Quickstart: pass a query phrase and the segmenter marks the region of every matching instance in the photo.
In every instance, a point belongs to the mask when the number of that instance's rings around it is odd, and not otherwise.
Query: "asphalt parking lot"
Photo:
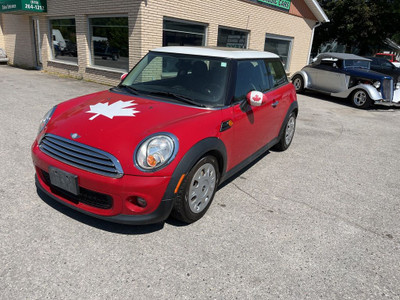
[[[187,226],[168,219],[166,223],[147,226],[127,226],[109,223],[82,215],[37,194],[34,182],[34,170],[31,162],[30,147],[35,137],[41,117],[55,104],[67,99],[108,88],[97,84],[52,76],[36,71],[27,71],[0,65],[0,201],[0,236],[0,294],[2,299],[400,299],[400,159],[400,108],[377,107],[366,111],[353,108],[344,101],[312,94],[299,96],[300,111],[294,141],[286,153],[269,152],[250,167],[219,189],[211,207],[202,220]]]

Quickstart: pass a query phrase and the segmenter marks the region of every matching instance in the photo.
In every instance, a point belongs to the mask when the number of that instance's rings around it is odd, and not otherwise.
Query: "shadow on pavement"
[[[229,184],[239,177],[244,173],[251,168],[261,160],[269,154],[269,153],[274,150],[268,150],[262,154],[256,159],[242,169],[241,169],[236,173],[235,173],[224,181],[223,183],[218,186],[218,190],[221,189]]]
[[[47,204],[56,210],[65,215],[77,221],[96,228],[102,230],[106,231],[120,234],[133,235],[146,234],[161,230],[164,226],[164,223],[160,223],[147,225],[131,225],[119,224],[106,221],[92,217],[80,212],[76,211],[71,208],[60,203],[50,197],[41,191],[42,190],[37,189],[37,193],[42,200]],[[176,225],[173,222],[172,225]]]
[[[353,106],[348,98],[341,98],[333,97],[329,95],[319,93],[312,91],[308,91],[304,93],[301,94],[310,97],[315,98],[315,99],[338,104],[356,109],[358,109]],[[400,106],[398,105],[396,106],[392,105],[392,106],[377,104],[375,104],[368,108],[363,110],[376,111],[386,111],[390,112],[394,110],[399,110]]]

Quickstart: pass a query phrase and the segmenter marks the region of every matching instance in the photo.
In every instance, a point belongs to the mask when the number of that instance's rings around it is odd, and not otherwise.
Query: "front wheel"
[[[171,216],[186,223],[192,223],[200,219],[206,212],[211,204],[217,188],[219,180],[219,172],[217,160],[212,156],[206,156],[199,160],[184,179],[178,191]]]
[[[273,145],[272,150],[279,151],[284,151],[289,148],[294,136],[296,124],[296,113],[292,112],[289,117],[285,125],[283,133],[280,138],[279,142],[274,146]]]
[[[351,101],[353,106],[357,108],[365,109],[372,105],[372,101],[368,94],[365,90],[357,89],[359,90],[355,90],[351,95]]]

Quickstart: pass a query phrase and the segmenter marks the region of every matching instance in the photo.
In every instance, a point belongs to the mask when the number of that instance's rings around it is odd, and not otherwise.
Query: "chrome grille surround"
[[[46,134],[39,142],[39,147],[41,151],[53,158],[69,165],[94,173],[113,178],[119,178],[123,176],[123,170],[118,160],[113,155],[98,149],[64,138],[51,134]]]
[[[392,101],[393,97],[393,80],[389,79],[384,79],[382,83],[382,87],[383,95],[384,100],[388,101]]]

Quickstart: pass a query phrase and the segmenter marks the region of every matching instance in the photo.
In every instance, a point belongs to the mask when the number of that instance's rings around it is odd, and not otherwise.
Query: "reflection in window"
[[[53,58],[70,62],[74,63],[78,63],[77,54],[76,31],[75,23],[75,19],[54,19],[50,21],[50,25],[52,37],[52,48]]]
[[[90,18],[91,48],[92,65],[100,66],[119,69],[128,70],[129,64],[129,45],[128,22],[128,17],[111,17],[109,18]]]
[[[164,20],[163,29],[163,46],[205,46],[205,26],[191,23],[174,21],[170,20]]]
[[[267,62],[268,67],[271,74],[272,84],[273,87],[278,87],[283,85],[287,83],[288,81],[285,71],[282,66],[281,62],[277,61],[269,61],[271,62]]]
[[[293,42],[293,38],[289,37],[274,35],[267,34],[265,40],[265,45],[264,50],[270,52],[277,54],[281,59],[286,71],[290,70],[289,69],[290,60],[292,43]]]
[[[217,46],[224,47],[241,48],[245,49],[247,48],[247,44],[248,32],[230,29],[219,28],[218,33],[218,39]]]

